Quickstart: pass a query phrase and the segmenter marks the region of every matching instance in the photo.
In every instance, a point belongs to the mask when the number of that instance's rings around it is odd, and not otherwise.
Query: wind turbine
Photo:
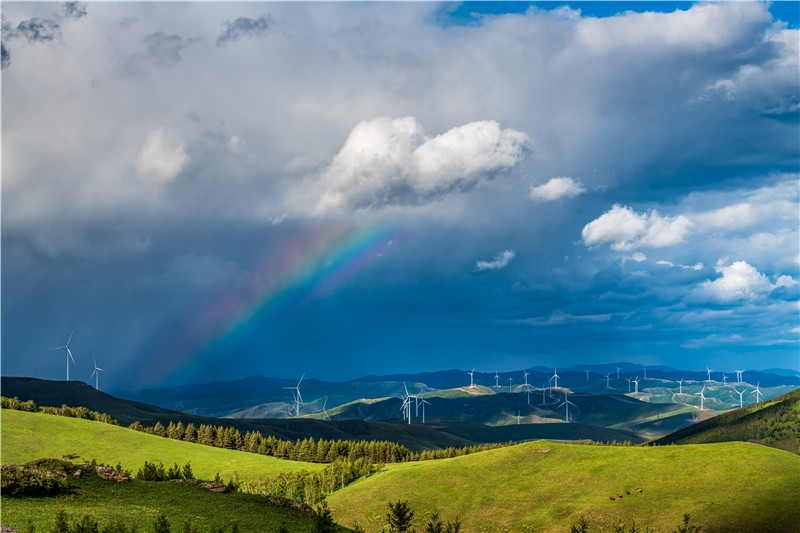
[[[509,393],[513,392],[512,391],[512,386],[513,378],[509,376],[508,380],[509,386]]]
[[[682,393],[682,381],[685,379],[683,378],[682,377],[680,381],[679,379],[679,393],[683,394]]]
[[[702,390],[698,393],[695,393],[695,395],[700,395],[701,403],[700,411],[704,410],[704,391],[706,387],[704,386]]]
[[[708,368],[710,367],[705,367],[707,368],[707,372],[708,376],[707,377],[707,381],[711,382],[712,381],[710,376],[713,369]]]
[[[318,411],[323,413],[324,420],[330,420],[330,418],[327,412],[326,407],[326,406],[328,398],[326,395],[321,411]]]
[[[739,394],[740,396],[740,408],[744,407],[743,406],[743,395],[746,391],[746,389],[742,391],[739,391],[735,388],[734,387],[735,392]]]
[[[647,380],[646,375],[646,367],[642,366],[643,372],[644,372],[644,376],[643,379]]]
[[[106,371],[104,369],[97,367],[96,362],[96,358],[93,357],[94,365],[94,370],[92,374],[89,379],[91,381],[91,377],[95,377],[96,381],[96,390],[99,390],[99,382],[98,380],[99,376],[99,372],[104,371]]]
[[[496,383],[495,387],[497,388],[501,387],[499,385],[499,375],[496,370],[496,374],[494,378],[496,382]]]
[[[631,388],[630,386],[632,378],[631,377],[627,377],[629,378],[626,378],[628,382],[629,388],[629,392],[631,392]]]
[[[567,396],[567,392],[565,390],[564,395],[564,403],[563,401],[561,405],[558,406],[559,409],[563,405],[566,409],[565,420],[566,422],[570,422],[569,412],[568,408],[570,404],[576,407],[576,404],[573,403],[569,401]]]
[[[723,384],[726,384],[727,377],[723,372],[722,374]]]
[[[527,402],[529,406],[530,404],[530,399],[531,391],[529,386],[526,391],[527,395]]]
[[[300,392],[300,384],[304,377],[305,373],[303,373],[297,385],[293,387],[283,387],[284,389],[288,389],[293,390],[294,405],[295,413],[295,418],[299,418],[300,406],[303,402]]]
[[[555,388],[558,388],[558,380],[559,376],[557,374],[557,367],[554,371],[554,375],[552,377],[554,381],[554,384]]]
[[[756,389],[751,393],[756,394],[756,402],[757,404],[760,400],[759,399],[759,395],[763,397],[763,393],[761,393],[759,388],[760,382],[758,382],[757,385]]]
[[[528,387],[528,383],[527,378],[529,374],[526,369],[523,370],[524,384],[527,388]]]
[[[735,371],[737,374],[737,382],[742,383],[743,383],[743,379],[742,376],[745,369],[741,370],[735,370]]]
[[[517,424],[519,425],[520,424],[520,420],[521,416],[520,415],[520,411],[518,411],[518,415],[516,416],[517,420]]]
[[[606,374],[607,382],[606,388],[608,389],[612,388],[610,386],[610,372]]]
[[[66,380],[69,381],[69,363],[71,358],[73,364],[75,364],[75,360],[71,353],[70,346],[71,339],[74,333],[74,329],[70,335],[67,342],[64,346],[54,348],[51,350],[59,350],[63,349],[66,350],[67,357],[66,366]]]
[[[635,393],[638,393],[638,385],[640,381],[637,375],[636,379],[633,380],[635,387]]]
[[[473,375],[475,370],[473,367],[472,371],[468,372],[470,376],[470,388],[474,388]]]
[[[619,375],[621,368],[617,367],[615,367],[616,369],[617,374],[617,378],[618,380],[620,379],[620,375]]]
[[[420,399],[422,406],[422,423],[425,424],[425,406],[426,404],[430,405],[431,404],[424,399],[425,398],[420,398]]]
[[[545,393],[546,387],[544,381],[543,383],[542,392],[543,400],[541,405],[546,405]]]
[[[586,374],[586,381],[589,381],[589,374],[590,370],[588,369],[585,370]]]

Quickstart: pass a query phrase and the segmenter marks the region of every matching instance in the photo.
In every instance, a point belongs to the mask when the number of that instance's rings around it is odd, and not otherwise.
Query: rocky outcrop
[[[224,483],[218,482],[205,481],[198,484],[199,487],[216,493],[225,493],[229,492],[227,487]]]
[[[115,480],[118,482],[128,482],[129,479],[124,473],[112,468],[108,467],[100,466],[95,467],[97,475],[100,477],[107,480]]]

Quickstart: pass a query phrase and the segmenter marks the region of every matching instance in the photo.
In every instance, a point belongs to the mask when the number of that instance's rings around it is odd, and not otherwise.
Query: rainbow
[[[177,372],[190,374],[226,346],[246,343],[248,338],[258,333],[256,326],[264,324],[270,313],[304,306],[315,300],[327,297],[357,275],[365,273],[392,252],[408,232],[396,226],[361,228],[353,229],[332,224],[307,233],[303,238],[294,240],[283,246],[265,253],[248,282],[218,295],[189,320],[186,330],[159,360],[153,379],[162,383],[176,376]]]

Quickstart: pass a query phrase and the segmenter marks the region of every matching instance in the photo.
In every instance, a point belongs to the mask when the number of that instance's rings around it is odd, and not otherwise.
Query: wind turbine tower
[[[474,388],[474,386],[473,375],[475,370],[473,367],[472,371],[468,372],[470,376],[470,388]]]
[[[96,383],[96,390],[99,390],[99,372],[104,371],[104,369],[97,367],[96,362],[96,358],[93,358],[94,366],[94,370],[92,374],[89,379],[90,381],[91,377],[95,377]]]
[[[610,372],[606,374],[607,382],[606,388],[609,389],[611,389],[610,384]]]
[[[425,424],[425,406],[426,404],[430,405],[429,401],[428,403],[424,398],[421,398],[422,410],[422,423]]]
[[[499,375],[496,370],[496,374],[494,378],[496,382],[495,387],[497,388],[501,387],[499,385]]]
[[[517,420],[517,424],[519,425],[520,424],[520,420],[521,416],[520,415],[520,411],[518,411],[518,415],[516,416]]]
[[[746,389],[742,391],[739,391],[735,388],[734,387],[735,392],[740,395],[740,408],[744,407],[743,406],[743,395],[746,391]]]
[[[569,405],[577,406],[573,403],[568,400],[567,392],[565,390],[564,397],[564,402],[560,405],[558,407],[564,406],[566,410],[565,415],[565,420],[566,422],[570,422],[569,410]]]
[[[303,402],[300,391],[300,384],[304,377],[305,373],[303,373],[297,385],[293,387],[284,387],[284,389],[288,389],[293,390],[294,407],[295,413],[295,418],[299,418],[300,414],[300,406]]]
[[[761,393],[759,388],[760,382],[759,383],[758,381],[756,389],[751,392],[756,395],[756,402],[757,404],[760,400],[759,401],[759,396],[762,396],[763,398],[763,393]]]
[[[704,386],[702,390],[698,393],[694,393],[697,395],[700,395],[701,405],[700,409],[701,411],[704,410],[704,391],[706,387]]]
[[[632,379],[633,378],[630,377],[626,378],[628,382],[629,388],[628,392],[631,392],[631,386],[630,386]]]
[[[523,371],[524,382],[524,386],[527,388],[528,387],[528,383],[527,379],[529,374],[525,368]]]
[[[723,384],[726,384],[727,377],[723,372],[722,375]]]
[[[557,369],[554,370],[554,374],[552,377],[554,381],[554,387],[557,388],[558,388],[558,380],[559,376],[557,374]]]
[[[67,342],[64,346],[54,348],[51,350],[60,350],[62,349],[66,351],[66,380],[69,381],[69,368],[70,360],[72,360],[72,363],[75,364],[75,361],[70,349],[70,345],[71,339],[74,333],[74,329],[70,335]]]
[[[620,377],[620,372],[621,368],[617,367],[615,367],[616,368],[617,378],[619,381]]]
[[[508,380],[509,386],[509,393],[513,392],[512,391],[512,386],[513,378],[509,376]]]
[[[327,412],[326,407],[326,406],[328,398],[326,395],[321,411],[323,414],[324,420],[330,420],[330,418]]]
[[[711,379],[711,372],[714,370],[707,367],[707,381],[709,382],[713,381]]]
[[[638,385],[640,381],[637,375],[636,379],[633,380],[635,388],[635,393],[638,393]]]
[[[684,379],[685,378],[681,378],[681,380],[679,380],[679,393],[683,394],[682,393],[682,383]]]
[[[739,383],[743,383],[743,379],[742,376],[745,369],[741,370],[737,370],[735,371],[737,374],[737,382]]]
[[[588,369],[585,370],[586,374],[586,381],[589,381],[589,374],[590,370]]]

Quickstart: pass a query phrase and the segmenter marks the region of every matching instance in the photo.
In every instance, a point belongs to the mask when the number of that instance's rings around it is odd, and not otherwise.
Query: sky
[[[482,3],[3,3],[2,12],[2,374],[65,379],[66,353],[53,350],[72,336],[70,378],[86,380],[98,365],[105,390],[235,379],[252,375],[348,380],[367,374],[410,373],[457,368],[489,372],[622,361],[689,369],[800,368],[800,81],[797,3],[588,2]]]

